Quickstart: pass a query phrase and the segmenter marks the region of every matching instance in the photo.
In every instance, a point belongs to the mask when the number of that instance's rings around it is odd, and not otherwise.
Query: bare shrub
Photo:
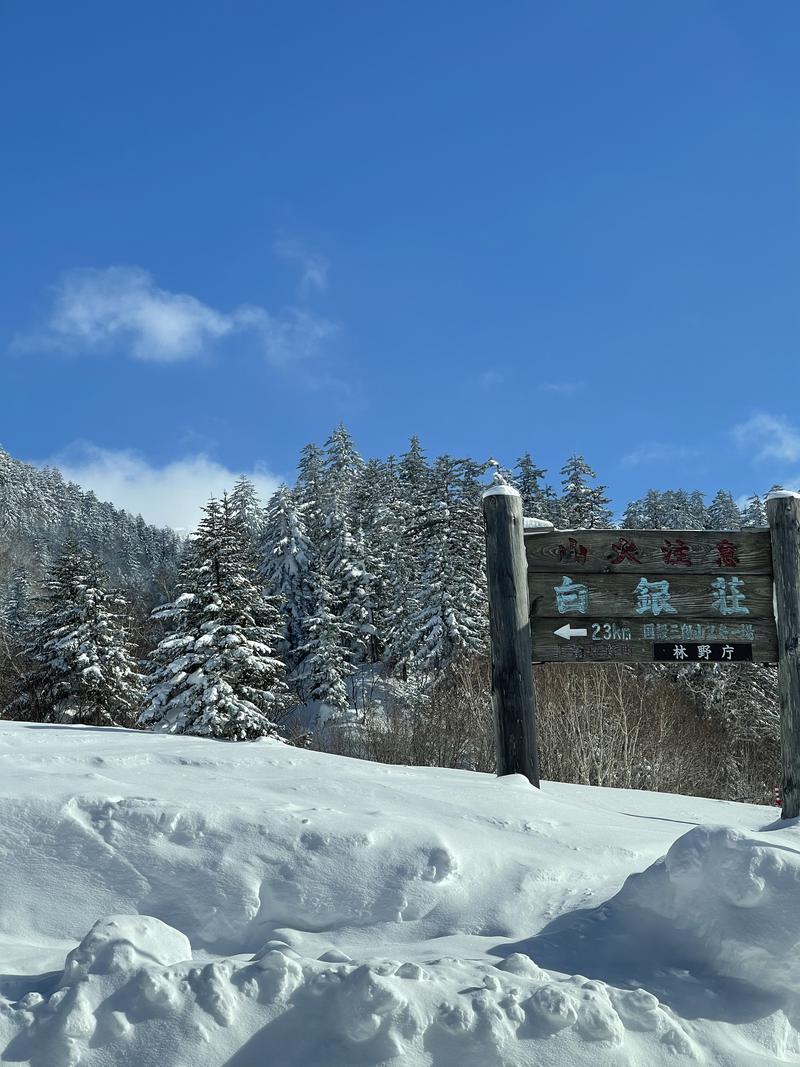
[[[326,751],[387,763],[417,766],[436,766],[492,771],[495,763],[493,724],[486,661],[481,659],[463,660],[454,663],[436,680],[420,677],[387,680],[380,689],[373,688],[359,710],[359,721],[330,719],[315,735],[316,746]]]
[[[550,780],[769,803],[779,775],[778,738],[761,733],[756,737],[743,726],[741,717],[716,716],[699,706],[693,694],[672,675],[626,665],[550,664],[535,667],[542,778]],[[487,661],[481,657],[457,662],[436,682],[423,678],[386,681],[382,687],[373,687],[359,709],[358,722],[331,721],[315,735],[314,745],[326,751],[393,764],[452,767],[486,771],[495,770],[493,718]]]
[[[704,714],[690,694],[671,677],[622,664],[602,665],[544,665],[536,667],[542,777],[589,784],[653,790],[719,798],[770,802],[773,784],[779,780],[779,755],[777,739],[747,737],[734,717],[725,719]]]

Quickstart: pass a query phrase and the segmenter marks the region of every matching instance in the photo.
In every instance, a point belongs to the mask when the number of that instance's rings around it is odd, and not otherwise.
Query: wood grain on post
[[[800,494],[782,492],[769,495],[767,502],[767,513],[771,533],[779,656],[778,665],[778,685],[780,702],[782,765],[782,818],[793,818],[800,815]]]
[[[494,716],[498,775],[517,773],[525,775],[534,786],[539,786],[539,765],[536,732],[535,698],[529,613],[523,513],[520,495],[513,487],[499,483],[487,490],[483,498],[486,539],[491,651],[491,682]]]

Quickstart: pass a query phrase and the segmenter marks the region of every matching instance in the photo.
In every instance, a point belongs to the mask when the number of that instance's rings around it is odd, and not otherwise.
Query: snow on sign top
[[[554,530],[554,524],[548,520],[526,516],[524,519],[524,530],[529,533],[536,533]]]
[[[512,485],[502,482],[498,482],[487,488],[482,494],[483,498],[501,495],[519,497],[519,492]]]
[[[553,530],[525,537],[534,661],[643,662],[658,660],[701,663],[745,660],[776,662],[779,654],[773,607],[773,580],[769,529],[739,531],[607,530]]]

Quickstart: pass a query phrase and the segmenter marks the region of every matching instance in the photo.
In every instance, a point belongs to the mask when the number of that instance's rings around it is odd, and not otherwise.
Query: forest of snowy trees
[[[264,503],[245,478],[220,500],[209,500],[197,531],[184,542],[66,483],[55,470],[39,470],[0,454],[0,715],[10,718],[161,729],[240,741],[271,734],[371,758],[491,769],[493,755],[487,671],[487,625],[481,497],[490,463],[443,455],[431,460],[415,436],[402,456],[364,461],[343,425],[321,446],[310,444],[300,454],[296,484],[282,486]],[[742,664],[722,667],[582,667],[538,668],[546,774],[563,779],[731,795],[770,796],[777,756],[775,669]],[[525,514],[551,520],[559,528],[598,528],[614,524],[605,488],[582,456],[571,456],[553,482],[526,452],[511,469],[499,468],[522,494]],[[654,491],[626,506],[618,525],[630,528],[734,529],[766,525],[763,501],[755,494],[743,509],[722,489],[707,504],[701,492]]]

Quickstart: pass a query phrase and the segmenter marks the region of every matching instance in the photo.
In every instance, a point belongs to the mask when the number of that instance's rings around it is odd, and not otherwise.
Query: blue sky
[[[265,486],[292,473],[299,449],[343,420],[366,455],[400,453],[415,432],[430,451],[514,459],[526,449],[555,475],[569,452],[582,452],[599,471],[617,507],[650,487],[729,488],[736,496],[800,479],[797,354],[800,337],[800,220],[798,210],[800,83],[796,61],[800,8],[795,2],[528,2],[152,3],[0,1],[0,229],[3,446],[21,459],[60,462],[72,476],[152,518],[180,524],[195,500],[238,471],[256,472]]]

